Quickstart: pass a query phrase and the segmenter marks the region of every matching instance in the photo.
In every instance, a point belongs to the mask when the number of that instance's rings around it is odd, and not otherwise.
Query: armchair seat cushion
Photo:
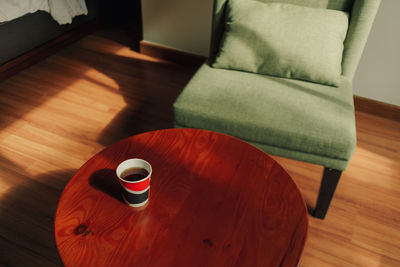
[[[353,153],[356,143],[356,136],[353,100],[351,82],[342,76],[339,87],[334,87],[297,80],[281,78],[238,71],[211,68],[208,64],[204,64],[195,75],[178,98],[174,104],[175,120],[176,127],[185,127],[202,128],[224,133],[240,138],[253,144],[269,153],[322,165],[326,167],[344,170]]]

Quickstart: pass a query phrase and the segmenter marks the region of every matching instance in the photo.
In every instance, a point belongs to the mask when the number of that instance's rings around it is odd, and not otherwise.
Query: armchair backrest
[[[340,10],[350,13],[350,21],[348,30],[344,45],[344,49],[342,63],[342,75],[347,77],[352,80],[356,70],[376,14],[381,1],[382,0],[258,0],[262,2],[275,2],[288,3],[318,8],[322,8]],[[225,6],[228,0],[215,0],[214,4],[212,30],[210,53],[210,58],[214,58],[218,50],[220,40],[224,30],[224,14]]]

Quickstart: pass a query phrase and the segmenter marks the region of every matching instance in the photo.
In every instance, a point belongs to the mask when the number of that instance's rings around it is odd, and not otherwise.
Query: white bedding
[[[53,18],[60,24],[64,24],[72,22],[73,17],[80,15],[86,15],[88,12],[85,2],[85,0],[0,0],[0,23],[3,22],[9,21],[22,16],[28,13],[33,13],[39,10],[42,10],[50,13]]]

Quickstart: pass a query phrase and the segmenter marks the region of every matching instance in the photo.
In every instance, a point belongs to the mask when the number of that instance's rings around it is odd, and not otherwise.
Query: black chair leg
[[[326,168],[325,167],[321,183],[318,197],[316,206],[312,214],[312,216],[317,218],[324,219],[335,191],[337,185],[342,172],[342,171],[334,169]]]

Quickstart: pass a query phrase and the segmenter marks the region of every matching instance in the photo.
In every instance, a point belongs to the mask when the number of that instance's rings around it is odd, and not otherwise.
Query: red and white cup
[[[142,159],[135,158],[126,160],[119,164],[116,170],[117,175],[120,183],[123,188],[123,199],[129,206],[134,207],[140,207],[144,205],[148,202],[149,197],[151,174],[152,176],[152,168],[150,164],[146,161]]]

